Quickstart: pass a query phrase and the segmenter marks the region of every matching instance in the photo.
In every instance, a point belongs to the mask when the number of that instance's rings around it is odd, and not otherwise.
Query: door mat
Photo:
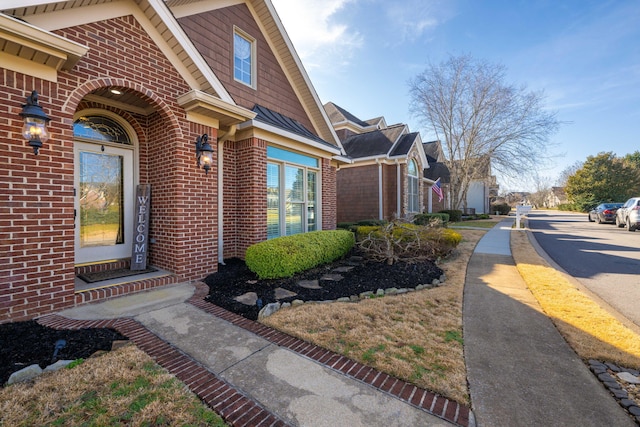
[[[124,268],[114,269],[97,272],[92,272],[88,273],[78,274],[77,277],[84,281],[88,283],[92,283],[137,275],[153,272],[157,271],[157,268],[150,267],[144,270],[131,270],[128,268]]]

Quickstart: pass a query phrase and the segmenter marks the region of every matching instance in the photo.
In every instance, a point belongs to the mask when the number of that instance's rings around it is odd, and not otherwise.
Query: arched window
[[[415,213],[420,211],[419,198],[419,183],[418,168],[415,160],[411,159],[408,163],[408,185],[407,189],[408,199],[408,207],[407,209],[408,213]]]
[[[123,126],[116,121],[108,117],[102,116],[80,116],[74,123],[74,137],[84,138],[96,141],[122,144],[127,145],[132,145],[129,135],[125,130]]]

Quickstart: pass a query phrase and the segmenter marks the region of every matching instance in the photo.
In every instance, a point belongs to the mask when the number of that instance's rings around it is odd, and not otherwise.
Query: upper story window
[[[234,79],[251,87],[255,87],[255,40],[243,32],[236,28],[234,31]]]

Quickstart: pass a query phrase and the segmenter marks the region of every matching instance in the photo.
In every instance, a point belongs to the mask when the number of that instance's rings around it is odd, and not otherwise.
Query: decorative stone
[[[274,290],[274,292],[276,300],[278,300],[293,297],[297,295],[297,293],[288,290],[280,287]]]
[[[261,309],[258,315],[258,319],[260,320],[265,318],[268,317],[276,312],[281,308],[281,304],[277,302],[275,303],[271,303],[267,304],[264,308]]]
[[[619,389],[623,388],[615,381],[604,381],[603,384],[610,390]]]
[[[351,301],[350,297],[342,297],[335,300],[338,302],[351,302]]]
[[[325,274],[320,279],[320,280],[333,281],[337,281],[335,282],[342,280],[344,277],[342,275],[338,274]]]
[[[355,267],[351,266],[340,266],[342,267],[338,267],[332,270],[332,272],[341,273],[345,273],[350,271]]]
[[[406,288],[399,288],[401,289],[397,289],[397,294],[403,294],[408,292],[408,289]]]
[[[40,375],[43,371],[38,364],[33,364],[11,374],[7,382],[8,386],[15,383],[26,382]]]
[[[49,365],[45,368],[43,372],[51,372],[56,371],[65,367],[74,361],[72,360],[59,360],[53,364]]]
[[[322,288],[319,284],[319,280],[302,280],[297,283],[297,285],[301,287],[308,289],[322,289]]]
[[[603,382],[615,382],[615,380],[612,376],[607,373],[603,373],[598,375],[598,379]]]
[[[398,293],[398,289],[394,287],[384,290],[387,295],[393,295]]]
[[[446,280],[446,275],[443,273],[440,277],[439,279],[441,283],[445,282]]]
[[[606,367],[596,366],[592,366],[591,369],[593,373],[597,375],[599,374],[606,373],[607,371]]]
[[[296,299],[291,302],[292,306],[296,306],[303,305],[304,303],[304,301],[299,299]]]
[[[248,292],[246,293],[241,295],[234,298],[234,300],[241,303],[245,305],[252,306],[256,304],[258,297],[256,293],[254,292]]]
[[[629,397],[627,391],[625,390],[616,390],[614,389],[609,391],[613,394],[615,398],[620,399],[625,399]]]
[[[373,295],[373,292],[371,291],[367,291],[359,294],[360,299],[363,299],[368,298]]]
[[[631,406],[627,408],[630,413],[635,416],[640,416],[640,407],[636,406]]]
[[[281,308],[286,308],[291,307],[291,303],[287,302],[281,304]]]
[[[379,289],[377,290],[375,295],[378,296],[384,296],[385,294],[383,289]]]
[[[441,283],[439,279],[433,279],[432,281],[432,285],[436,286],[440,284]]]
[[[629,408],[637,405],[635,403],[633,400],[627,399],[622,399],[621,398],[620,403],[624,408]]]
[[[416,286],[415,290],[418,291],[423,289],[427,286],[423,284],[420,284]]]
[[[620,368],[616,365],[612,363],[605,363],[605,364],[611,371],[616,372],[620,372]]]
[[[356,295],[351,295],[349,298],[349,299],[351,302],[355,302],[359,301],[359,297]]]
[[[621,372],[617,374],[617,377],[626,382],[630,384],[640,384],[640,378],[631,374],[632,373],[625,372]]]

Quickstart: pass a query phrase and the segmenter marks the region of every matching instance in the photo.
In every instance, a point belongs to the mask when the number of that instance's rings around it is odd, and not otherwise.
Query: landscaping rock
[[[305,302],[299,299],[296,299],[291,302],[292,306],[296,306],[303,305]]]
[[[43,371],[38,364],[33,364],[11,374],[7,382],[8,386],[9,385],[22,382],[27,382],[43,373]]]
[[[288,298],[293,297],[297,295],[296,293],[283,288],[275,288],[274,293],[276,300],[279,300]]]
[[[626,382],[632,384],[640,384],[640,378],[631,374],[627,372],[621,372],[617,374],[617,377]]]
[[[258,298],[257,293],[255,292],[248,292],[246,293],[241,295],[234,298],[234,300],[246,305],[251,306],[255,305]]]
[[[319,285],[319,281],[317,279],[315,280],[302,280],[298,282],[298,286],[308,289],[321,289],[323,288]]]
[[[261,309],[258,315],[258,319],[260,320],[265,318],[268,317],[276,312],[281,308],[281,304],[278,302],[274,303],[270,303]]]
[[[378,296],[384,296],[385,294],[385,293],[383,289],[379,289],[377,290],[375,295]]]
[[[67,366],[74,361],[72,360],[59,360],[53,364],[46,367],[45,368],[43,372],[51,372],[56,371],[63,368]]]
[[[351,302],[351,298],[349,297],[342,297],[335,300],[338,302]]]

